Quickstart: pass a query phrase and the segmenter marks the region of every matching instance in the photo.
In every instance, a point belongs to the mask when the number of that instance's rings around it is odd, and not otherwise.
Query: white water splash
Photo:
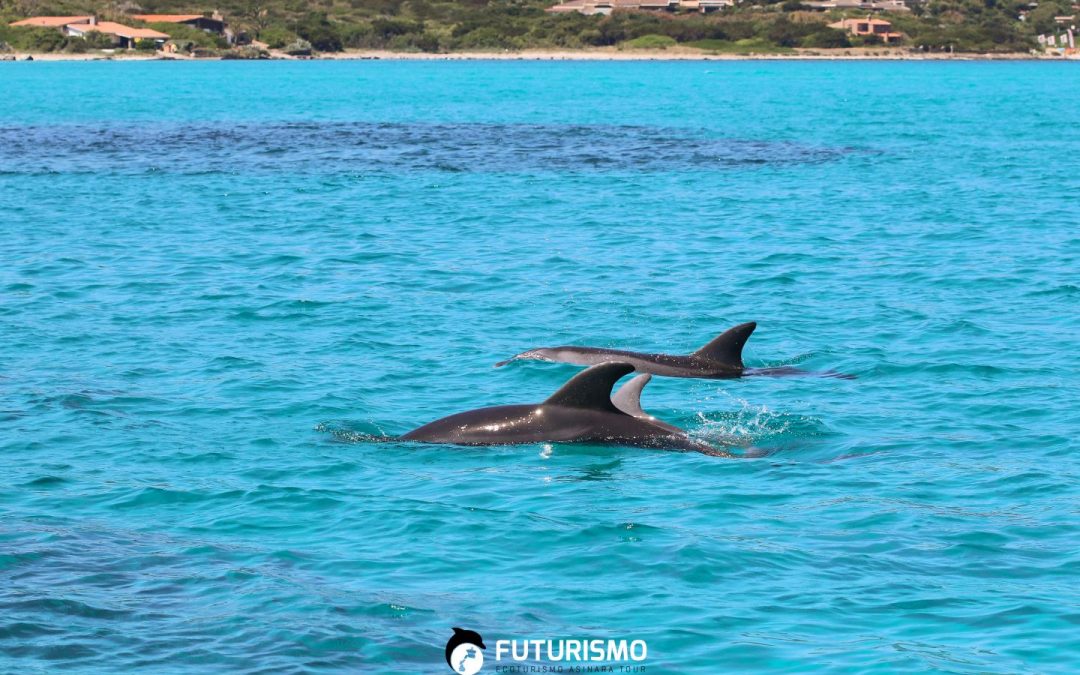
[[[711,441],[741,446],[749,445],[770,438],[783,435],[791,429],[792,423],[790,416],[779,413],[762,404],[754,404],[744,399],[732,396],[724,392],[722,397],[739,406],[737,410],[714,413],[696,412],[698,424],[692,435]]]

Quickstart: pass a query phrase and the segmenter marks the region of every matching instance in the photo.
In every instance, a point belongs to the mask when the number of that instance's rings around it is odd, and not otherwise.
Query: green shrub
[[[79,54],[86,53],[89,49],[87,42],[81,38],[69,38],[63,49],[64,53]],[[0,51],[4,51],[1,48]]]
[[[598,46],[604,44],[604,38],[600,30],[593,28],[582,30],[577,37],[581,44],[585,45]]]
[[[416,48],[424,52],[437,53],[441,51],[441,42],[439,36],[433,33],[426,32],[415,36],[413,42]]]
[[[271,55],[266,51],[250,45],[246,45],[228,51],[222,57],[223,60],[259,60],[268,59]]]
[[[376,36],[385,41],[399,35],[403,35],[411,33],[421,33],[425,30],[423,22],[413,21],[401,19],[377,19],[372,22],[371,26],[373,31]]]
[[[649,34],[666,34],[665,30],[672,22],[653,15],[640,12],[615,12],[600,23],[599,28],[601,35],[600,45],[612,45],[631,40]]]
[[[725,21],[722,25],[724,35],[727,39],[735,41],[744,40],[754,38],[757,34],[757,28],[753,22],[744,20]]]
[[[509,37],[500,33],[496,28],[488,26],[475,29],[457,40],[457,44],[460,48],[467,49],[502,48],[508,47]]]
[[[296,25],[296,32],[300,37],[309,42],[315,50],[326,52],[337,52],[343,50],[343,41],[335,26],[329,21],[326,14],[310,13]]]
[[[293,32],[279,25],[272,25],[259,32],[257,36],[260,41],[267,43],[270,48],[277,49],[281,49],[293,42],[297,39],[297,35]]]
[[[144,25],[152,29],[169,35],[171,39],[178,41],[189,41],[198,47],[215,48],[228,48],[228,43],[224,38],[185,24],[157,22]],[[137,25],[143,25],[138,22],[131,22]]]
[[[110,35],[105,34],[97,31],[93,31],[86,34],[84,38],[80,38],[92,49],[109,49],[115,47],[114,38]]]
[[[847,34],[843,31],[826,27],[822,27],[814,32],[807,35],[801,40],[801,46],[811,48],[846,48],[852,46]]]
[[[357,23],[344,26],[340,32],[344,46],[350,48],[369,48],[378,46],[375,40],[375,33],[370,23]]]
[[[12,27],[0,24],[0,41],[7,43],[14,51],[29,52],[48,52],[59,51],[65,47],[69,39],[58,30],[51,28],[29,27]]]
[[[294,56],[307,56],[311,55],[314,46],[309,42],[303,39],[298,39],[283,48],[285,53]]]
[[[818,29],[818,25],[810,24],[795,23],[783,16],[773,22],[765,33],[764,37],[778,46],[791,48],[799,45],[802,38]]]
[[[789,48],[779,47],[763,38],[750,38],[735,41],[723,40],[705,40],[686,43],[686,46],[702,49],[715,52],[735,54],[766,53],[789,53],[793,51]]]
[[[676,39],[663,35],[647,34],[622,43],[621,46],[632,49],[665,49],[677,45]]]

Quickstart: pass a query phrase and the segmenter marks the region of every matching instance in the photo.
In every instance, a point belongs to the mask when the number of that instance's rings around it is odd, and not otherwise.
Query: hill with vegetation
[[[129,17],[135,13],[202,13],[217,9],[224,14],[232,29],[277,49],[304,39],[318,51],[332,52],[350,48],[434,52],[580,48],[618,46],[628,49],[684,45],[717,52],[785,52],[795,48],[830,49],[881,45],[879,38],[854,36],[826,25],[845,17],[866,16],[865,11],[814,12],[797,0],[770,3],[766,0],[747,0],[730,9],[710,14],[618,11],[608,16],[544,12],[552,0],[315,0],[216,0],[212,6],[180,0],[0,0],[0,40],[13,48],[28,51],[77,51],[99,45],[83,44],[52,29],[16,29],[6,23],[26,16],[91,14],[130,25],[143,25]],[[1055,31],[1054,17],[1076,12],[1065,0],[1043,0],[1036,6],[1020,0],[932,0],[911,4],[911,12],[879,14],[905,35],[902,46],[926,51],[1023,52],[1036,46],[1035,35]],[[221,39],[177,24],[152,24],[154,28],[207,48],[224,48]]]

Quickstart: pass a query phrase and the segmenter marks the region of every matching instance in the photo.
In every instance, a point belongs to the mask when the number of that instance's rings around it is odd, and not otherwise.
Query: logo
[[[484,662],[484,655],[482,650],[487,649],[479,632],[453,627],[454,633],[446,643],[445,654],[447,663],[454,672],[463,675],[474,675],[480,671]]]

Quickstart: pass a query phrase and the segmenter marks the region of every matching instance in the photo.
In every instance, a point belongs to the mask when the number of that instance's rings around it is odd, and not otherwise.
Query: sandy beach
[[[581,50],[531,50],[495,52],[415,53],[369,50],[348,50],[344,52],[320,55],[324,59],[443,60],[541,60],[564,61],[637,61],[684,60],[707,61],[742,60],[1044,60],[1061,58],[1026,53],[981,54],[969,53],[929,53],[903,49],[798,50],[792,53],[751,53],[743,54],[712,52],[683,47],[653,50],[635,49],[622,49],[612,47]]]
[[[5,61],[23,61],[31,57],[33,61],[99,61],[104,60],[127,61],[143,61],[164,60],[162,56],[156,53],[149,54],[133,52],[129,54],[110,54],[101,52],[93,53],[70,53],[48,52],[46,53],[16,53],[4,55],[0,55],[0,62],[4,62],[3,56],[11,56],[15,58]]]

